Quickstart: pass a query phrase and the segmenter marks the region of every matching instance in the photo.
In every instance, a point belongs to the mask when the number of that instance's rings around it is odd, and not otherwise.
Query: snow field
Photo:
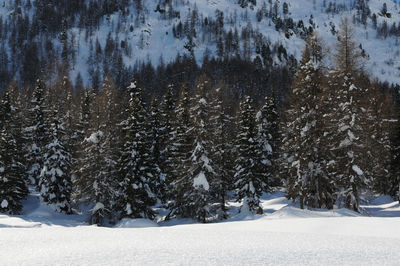
[[[113,228],[106,228],[86,225],[80,216],[68,216],[52,213],[48,207],[35,203],[35,198],[30,196],[24,216],[0,215],[0,249],[2,256],[0,265],[379,265],[398,265],[400,260],[398,249],[400,242],[400,205],[387,197],[378,197],[362,208],[375,218],[343,209],[333,210],[301,210],[293,206],[279,192],[271,195],[264,195],[262,201],[264,215],[247,216],[235,213],[236,203],[231,204],[231,218],[224,222],[209,224],[199,224],[189,220],[174,220],[158,223],[144,219],[124,219]]]

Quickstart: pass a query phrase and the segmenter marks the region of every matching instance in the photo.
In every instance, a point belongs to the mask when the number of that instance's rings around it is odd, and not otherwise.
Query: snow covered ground
[[[279,192],[263,197],[264,215],[248,216],[237,214],[225,222],[210,224],[200,224],[187,220],[174,220],[159,224],[144,219],[134,220],[123,220],[114,228],[101,228],[85,224],[83,215],[67,216],[55,214],[45,206],[40,205],[35,196],[31,194],[25,209],[26,214],[22,216],[14,216],[0,215],[0,265],[228,265],[369,265],[399,265],[400,257],[400,205],[387,197],[372,198],[370,203],[364,206],[365,214],[361,215],[348,210],[320,211],[301,210],[293,206]]]

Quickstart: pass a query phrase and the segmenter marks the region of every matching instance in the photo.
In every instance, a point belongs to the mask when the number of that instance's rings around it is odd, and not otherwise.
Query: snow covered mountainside
[[[0,8],[0,71],[5,80],[17,80],[28,81],[41,74],[51,78],[59,74],[61,64],[67,65],[71,80],[83,80],[84,84],[91,85],[101,79],[103,73],[114,73],[116,79],[129,74],[137,63],[150,61],[154,65],[170,62],[178,55],[194,55],[198,63],[202,62],[204,55],[215,57],[231,57],[237,55],[252,60],[259,58],[264,65],[269,64],[286,65],[294,59],[299,60],[305,43],[306,36],[312,31],[316,31],[325,40],[328,50],[333,51],[340,22],[347,15],[355,25],[357,41],[366,59],[366,68],[372,76],[391,83],[399,83],[400,66],[398,42],[400,35],[400,10],[396,1],[382,0],[212,0],[155,0],[115,1],[111,0],[93,1],[61,1],[22,0],[18,1],[4,1]]]
[[[363,215],[345,209],[333,210],[301,210],[292,205],[284,198],[282,192],[262,196],[262,206],[266,215],[256,215],[232,214],[232,218],[225,222],[210,224],[198,224],[188,220],[173,220],[159,224],[145,219],[125,219],[112,229],[86,225],[80,216],[68,216],[54,213],[44,205],[40,205],[33,195],[28,199],[23,216],[14,216],[0,215],[0,249],[2,254],[1,265],[159,265],[319,265],[397,265],[400,258],[398,247],[400,239],[400,208],[399,204],[384,196],[370,200],[369,204],[363,206],[364,210]]]

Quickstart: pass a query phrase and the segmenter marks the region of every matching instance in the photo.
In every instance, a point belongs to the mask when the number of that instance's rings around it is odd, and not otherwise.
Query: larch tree
[[[354,30],[346,17],[342,22],[338,36],[337,50],[335,55],[336,61],[336,69],[331,72],[329,79],[329,87],[332,93],[331,101],[332,111],[327,115],[330,131],[327,135],[327,142],[332,153],[332,157],[328,163],[328,170],[331,177],[337,185],[337,196],[338,204],[355,211],[359,211],[359,203],[362,191],[367,188],[371,173],[369,161],[371,154],[368,150],[367,140],[369,138],[367,126],[367,112],[363,105],[365,95],[367,91],[364,86],[358,86],[361,65],[360,54],[354,40]]]
[[[333,183],[330,179],[325,168],[327,162],[326,151],[324,147],[324,125],[321,113],[322,105],[320,97],[324,89],[323,61],[322,50],[318,37],[313,35],[308,38],[296,78],[292,86],[290,105],[285,114],[286,122],[284,130],[284,137],[282,147],[284,175],[288,176],[286,183],[288,190],[287,198],[299,203],[302,209],[306,206],[310,208],[333,208],[334,200],[334,190]]]

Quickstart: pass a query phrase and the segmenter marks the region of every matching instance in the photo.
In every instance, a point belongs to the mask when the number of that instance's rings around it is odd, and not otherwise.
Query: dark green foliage
[[[129,117],[123,123],[124,141],[124,145],[120,160],[120,172],[122,176],[121,188],[122,190],[119,207],[123,217],[148,218],[154,218],[154,211],[150,208],[155,202],[156,195],[151,189],[151,184],[153,184],[156,177],[153,175],[152,168],[150,164],[150,150],[151,144],[149,140],[147,124],[147,116],[146,111],[142,97],[142,93],[140,88],[136,86],[136,82],[132,82],[128,89],[130,92],[129,107],[127,111]]]
[[[71,174],[71,156],[65,145],[63,140],[64,128],[62,124],[60,124],[57,112],[53,113],[53,121],[51,128],[50,142],[45,146],[44,162],[44,166],[41,172],[39,183],[39,189],[42,200],[54,208],[57,212],[64,212],[68,214],[72,213],[71,206],[71,195],[72,191]]]
[[[237,200],[242,202],[241,211],[248,211],[262,213],[263,211],[260,205],[260,196],[262,195],[265,184],[265,179],[261,176],[257,175],[257,169],[259,157],[257,138],[257,130],[255,120],[255,112],[252,99],[247,95],[240,104],[240,109],[238,115],[238,132],[235,144],[236,153],[235,170],[235,185],[237,196]]]
[[[31,102],[30,117],[29,126],[27,129],[30,135],[30,147],[28,156],[29,168],[28,170],[29,178],[32,184],[38,185],[41,170],[42,170],[44,162],[44,158],[43,158],[45,146],[48,144],[49,135],[48,128],[49,124],[47,119],[48,111],[45,100],[46,95],[45,86],[43,82],[38,78],[35,88],[33,92],[33,98]]]
[[[27,196],[28,190],[26,183],[23,162],[17,151],[20,146],[18,142],[18,133],[15,127],[16,123],[16,119],[13,108],[10,102],[9,94],[6,92],[1,102],[0,108],[0,119],[1,123],[0,134],[0,212],[12,214],[19,214],[22,209],[21,200]]]

